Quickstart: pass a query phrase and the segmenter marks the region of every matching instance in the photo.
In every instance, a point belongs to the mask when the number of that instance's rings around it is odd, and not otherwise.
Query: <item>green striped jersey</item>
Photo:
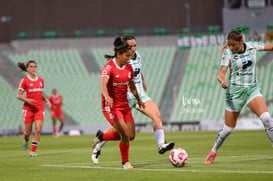
[[[257,51],[265,50],[264,49],[264,43],[260,42],[246,42],[245,41],[244,46],[245,51],[242,53],[232,53],[232,52],[229,47],[225,50],[222,57],[221,66],[228,66],[230,71],[229,78],[229,85],[232,86],[243,87],[247,87],[252,86],[257,84],[256,67],[256,55]]]
[[[140,97],[144,95],[145,95],[145,91],[143,87],[141,75],[142,62],[140,54],[137,52],[136,51],[136,55],[134,59],[130,59],[129,63],[132,67],[134,71],[134,79],[135,85],[137,89],[138,93]],[[129,98],[134,95],[131,94],[128,94],[127,95]]]

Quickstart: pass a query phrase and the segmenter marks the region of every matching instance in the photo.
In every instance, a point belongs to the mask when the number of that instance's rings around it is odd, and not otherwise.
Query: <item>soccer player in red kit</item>
[[[32,131],[32,125],[34,121],[35,126],[35,130],[31,148],[29,155],[30,157],[37,156],[36,151],[40,141],[40,135],[43,124],[44,118],[44,106],[43,101],[45,101],[50,109],[51,105],[50,101],[44,96],[42,92],[44,87],[44,80],[36,75],[37,65],[36,61],[31,60],[26,64],[18,62],[17,64],[20,69],[27,72],[29,74],[20,81],[17,97],[19,100],[24,101],[24,104],[22,113],[24,120],[25,127],[23,148],[27,150],[29,138]],[[27,96],[24,96],[24,91]]]
[[[62,131],[64,124],[64,116],[63,112],[61,108],[62,104],[62,96],[59,94],[58,94],[56,89],[54,89],[52,90],[52,94],[49,98],[49,102],[50,101],[52,105],[51,108],[51,116],[53,123],[53,134],[54,136],[58,136],[62,135]],[[56,128],[56,120],[59,119],[60,123],[60,125],[57,133]]]
[[[134,82],[134,72],[132,68],[128,63],[130,59],[131,55],[130,47],[127,42],[122,40],[121,37],[117,37],[114,42],[114,47],[115,55],[113,56],[105,55],[105,58],[109,59],[109,61],[104,67],[101,74],[101,84],[100,84],[102,95],[102,110],[105,117],[108,121],[115,129],[113,132],[106,133],[98,132],[97,135],[92,144],[93,149],[100,141],[106,140],[120,140],[119,146],[121,155],[122,165],[123,169],[129,169],[133,168],[129,161],[129,141],[134,139],[135,135],[135,128],[134,121],[128,101],[127,96],[128,86],[136,98],[138,103],[139,107],[144,107],[144,104],[141,100],[136,89]]]

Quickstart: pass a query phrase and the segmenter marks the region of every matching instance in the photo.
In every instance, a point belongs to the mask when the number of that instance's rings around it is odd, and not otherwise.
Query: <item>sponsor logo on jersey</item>
[[[119,78],[120,76],[121,75],[116,75],[115,78]]]
[[[126,82],[113,83],[113,86],[119,86],[128,85],[129,82],[128,81]]]
[[[41,88],[35,88],[33,89],[29,89],[29,92],[36,92],[44,90]]]

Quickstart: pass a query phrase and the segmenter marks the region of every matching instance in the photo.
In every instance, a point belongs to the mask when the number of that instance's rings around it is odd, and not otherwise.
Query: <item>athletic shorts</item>
[[[104,111],[103,112],[103,113],[105,117],[111,125],[118,121],[122,119],[124,119],[125,122],[134,122],[134,120],[130,109],[125,109],[127,110],[114,110],[116,111],[111,110],[110,112]]]
[[[58,109],[56,110],[52,110],[50,111],[51,117],[55,118],[60,117],[64,117],[64,115],[62,109]]]
[[[226,94],[225,105],[225,109],[232,112],[240,112],[245,104],[247,104],[254,98],[258,96],[262,96],[261,90],[259,85],[255,85],[257,86],[245,87],[239,87],[231,86],[231,87],[227,89]]]
[[[128,96],[128,94],[133,94],[131,93],[127,93],[127,98],[129,102],[129,106],[132,110],[132,108],[137,108],[138,106],[137,99],[132,95]],[[140,96],[140,99],[143,101],[141,102],[145,102],[152,99],[145,93],[141,95],[143,95],[144,96]]]
[[[39,120],[44,121],[44,110],[39,111],[25,110],[25,108],[22,112],[23,117],[24,121],[24,124],[32,124],[34,121]]]

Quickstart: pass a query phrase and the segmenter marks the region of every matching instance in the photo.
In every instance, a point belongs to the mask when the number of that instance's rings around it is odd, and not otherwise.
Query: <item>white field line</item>
[[[273,171],[262,171],[248,170],[244,171],[236,170],[209,170],[187,169],[180,168],[174,169],[160,169],[152,168],[154,169],[148,168],[144,169],[140,168],[135,168],[131,170],[134,171],[148,171],[157,172],[155,171],[164,172],[185,172],[204,173],[230,173],[249,174],[273,174]],[[116,168],[111,167],[107,167],[89,166],[84,166],[68,165],[64,165],[58,164],[60,165],[52,164],[46,164],[41,166],[47,167],[51,167],[68,168],[76,168],[93,169],[112,170],[123,170],[122,168],[114,167]]]
[[[273,170],[265,170],[261,171],[253,170],[231,170],[225,169],[227,170],[221,170],[195,169],[179,168],[167,169],[147,168],[135,168],[131,170],[134,171],[150,171],[157,172],[155,171],[162,172],[182,172],[203,173],[228,173],[249,174],[273,174]],[[69,168],[77,168],[92,169],[113,170],[123,170],[121,167],[120,162],[115,161],[117,162],[104,162],[104,164],[108,164],[117,165],[117,167],[101,166],[91,165],[89,164],[93,164],[90,162],[84,163],[80,163],[60,164],[45,164],[40,166],[46,167],[50,167]],[[263,157],[267,157],[272,158],[271,154],[269,155],[255,155],[235,156],[223,156],[218,158],[239,158],[243,159],[244,158]],[[143,161],[138,161],[134,162],[137,166],[137,164],[154,163],[163,161],[165,160],[147,160]],[[202,160],[205,158],[191,158],[191,160]]]

